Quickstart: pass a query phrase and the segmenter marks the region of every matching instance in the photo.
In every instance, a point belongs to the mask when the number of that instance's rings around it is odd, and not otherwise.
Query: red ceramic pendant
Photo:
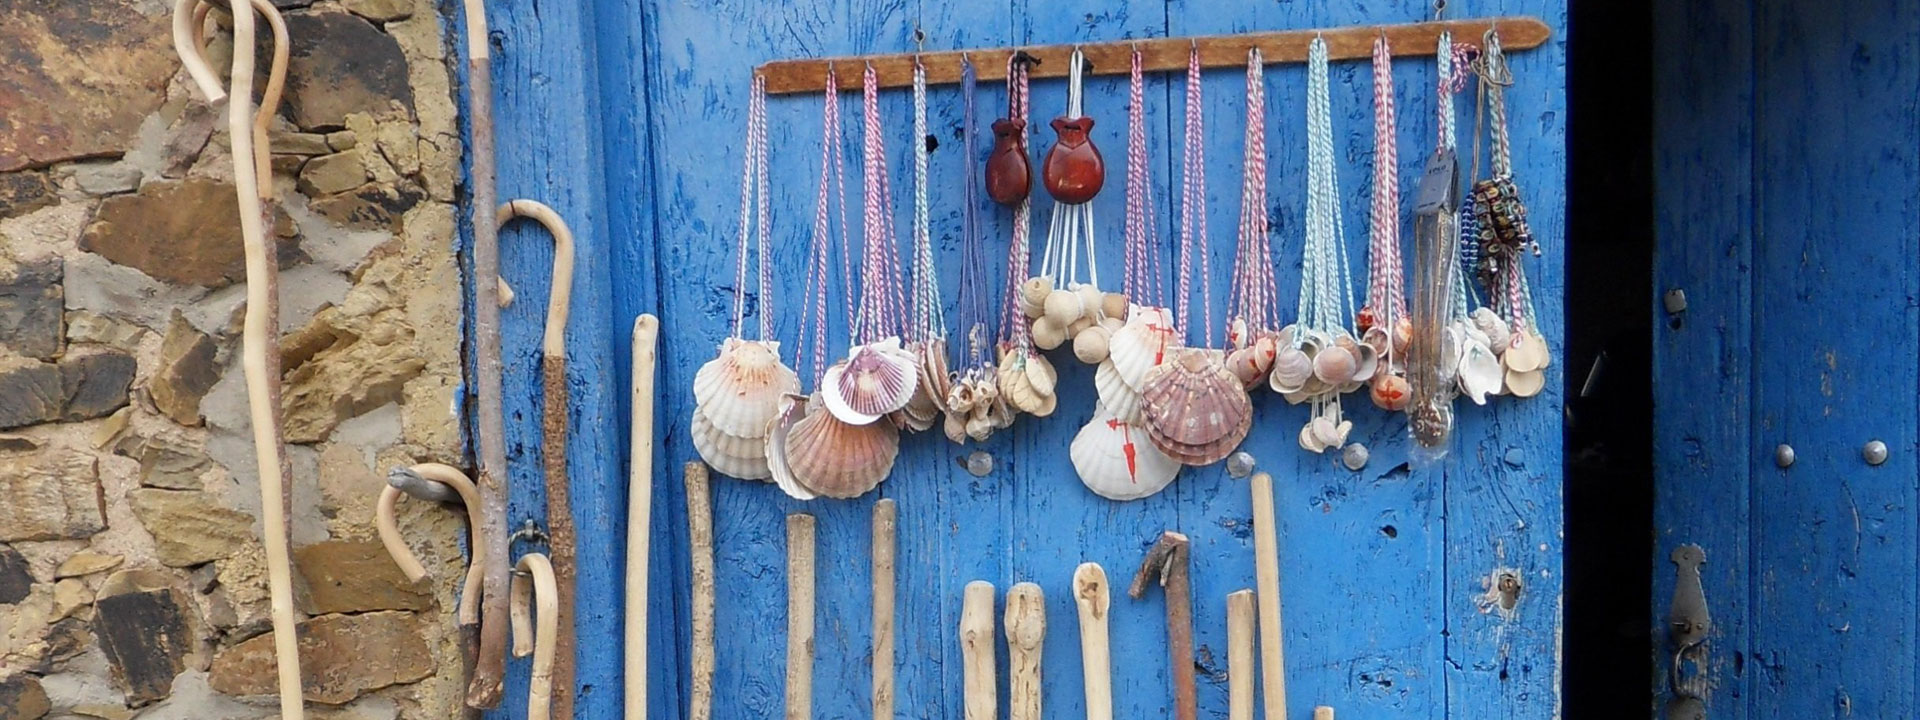
[[[1043,168],[1043,178],[1049,193],[1059,202],[1069,204],[1083,204],[1094,198],[1104,185],[1104,161],[1088,135],[1095,122],[1091,117],[1071,118],[1061,117],[1053,120],[1051,126],[1058,135],[1058,141],[1048,153]]]
[[[990,198],[999,203],[1007,205],[1016,205],[1029,196],[1031,181],[1031,169],[1023,136],[1026,121],[1015,118],[1004,118],[994,122],[995,145],[988,159],[986,170],[986,190]]]

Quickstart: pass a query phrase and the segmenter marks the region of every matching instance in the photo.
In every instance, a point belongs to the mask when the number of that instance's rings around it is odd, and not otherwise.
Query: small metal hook
[[[1434,21],[1441,21],[1448,6],[1448,0],[1434,0],[1433,5],[1434,13],[1433,17]]]
[[[1012,58],[1012,62],[1018,64],[1023,65],[1029,68],[1041,64],[1041,59],[1030,54],[1025,49],[1016,50]]]

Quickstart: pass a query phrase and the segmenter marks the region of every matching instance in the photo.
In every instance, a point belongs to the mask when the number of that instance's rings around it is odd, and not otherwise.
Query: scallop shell
[[[788,440],[794,425],[806,417],[810,409],[819,406],[806,397],[794,394],[783,395],[780,412],[770,424],[768,433],[764,441],[765,455],[770,477],[777,486],[791,497],[801,500],[815,499],[815,494],[800,485],[795,478],[787,459]]]
[[[717,357],[703,365],[694,378],[695,404],[721,432],[738,437],[764,437],[769,421],[777,414],[782,394],[799,391],[799,377],[780,361],[777,342],[744,340],[731,338],[724,342]]]
[[[1358,360],[1352,351],[1338,345],[1322,348],[1313,358],[1313,376],[1331,386],[1339,386],[1352,380],[1357,376]]]
[[[842,421],[829,412],[810,411],[806,417],[793,425],[786,439],[786,461],[794,479],[802,488],[822,496],[843,499],[856,497],[870,491],[888,476],[898,455],[900,434],[891,423],[850,424]]]
[[[1044,316],[1064,328],[1083,315],[1083,310],[1080,297],[1073,291],[1068,289],[1055,289],[1047,295],[1044,306]]]
[[[1389,411],[1397,412],[1405,410],[1410,398],[1410,385],[1404,377],[1392,374],[1381,374],[1375,376],[1370,384],[1370,396],[1376,406]]]
[[[1140,308],[1109,340],[1110,356],[1125,383],[1137,390],[1150,369],[1164,362],[1169,352],[1177,346],[1171,326],[1165,319],[1164,310],[1156,308]]]
[[[691,434],[695,448],[703,460],[716,471],[722,474],[744,480],[765,480],[771,478],[766,456],[764,437],[745,438],[726,434],[715,427],[702,411],[696,409],[693,415]]]
[[[1099,364],[1109,357],[1112,331],[1102,325],[1094,325],[1075,335],[1073,346],[1075,356],[1084,363]]]
[[[906,406],[892,413],[888,417],[900,430],[911,432],[920,432],[930,429],[939,419],[941,411],[924,392],[916,391]]]
[[[1154,446],[1144,428],[1120,421],[1102,411],[1096,411],[1094,417],[1077,433],[1070,446],[1070,458],[1080,479],[1093,493],[1112,500],[1125,501],[1148,497],[1167,487],[1178,475],[1180,464]]]
[[[1413,333],[1413,324],[1409,318],[1401,318],[1394,323],[1393,341],[1394,345],[1394,354],[1398,356],[1406,353],[1411,341]]]
[[[939,411],[946,411],[946,399],[952,384],[953,376],[948,367],[947,344],[945,338],[933,338],[918,345],[918,392],[926,394]]]
[[[1045,303],[1053,288],[1051,279],[1046,277],[1033,277],[1023,282],[1020,288],[1019,302],[1022,311],[1029,319],[1038,318],[1044,314]]]
[[[1522,398],[1532,397],[1540,393],[1545,385],[1545,370],[1536,370],[1528,372],[1517,372],[1509,370],[1505,374],[1505,382],[1508,389],[1514,396]]]
[[[1120,421],[1131,424],[1139,424],[1143,418],[1142,412],[1143,402],[1139,392],[1126,384],[1120,376],[1113,363],[1109,360],[1098,365],[1095,374],[1095,384],[1098,400],[1098,406]]]
[[[1485,405],[1488,396],[1500,392],[1506,373],[1499,360],[1488,347],[1480,343],[1478,338],[1473,338],[1464,344],[1459,363],[1457,382],[1462,393],[1476,405]]]
[[[1275,391],[1284,394],[1295,393],[1303,389],[1313,375],[1313,359],[1302,349],[1294,347],[1282,347],[1276,354],[1269,377],[1269,386]]]
[[[1065,327],[1056,321],[1050,316],[1043,316],[1033,321],[1031,329],[1031,337],[1035,346],[1043,350],[1053,350],[1064,344],[1069,336]]]
[[[828,369],[821,381],[821,392],[826,408],[844,422],[860,425],[872,423],[880,417],[904,407],[912,398],[918,385],[916,364],[911,353],[898,351],[897,339],[856,347],[847,360]]]
[[[1195,348],[1180,350],[1167,362],[1150,371],[1142,384],[1141,393],[1144,404],[1144,424],[1157,448],[1185,464],[1204,465],[1223,459],[1244,439],[1251,425],[1252,407],[1243,384],[1226,366],[1224,354],[1217,350]]]

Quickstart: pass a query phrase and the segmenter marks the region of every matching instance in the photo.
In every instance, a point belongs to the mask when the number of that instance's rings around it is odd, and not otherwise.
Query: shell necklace
[[[1148,370],[1141,383],[1144,420],[1151,444],[1184,465],[1201,466],[1222,460],[1243,441],[1252,423],[1252,407],[1242,382],[1228,369],[1223,351],[1203,345],[1168,349],[1166,361]],[[1184,140],[1182,240],[1178,305],[1179,327],[1191,331],[1190,320],[1192,255],[1200,255],[1205,338],[1214,338],[1206,237],[1204,132],[1198,48],[1190,48],[1187,81],[1186,131]]]
[[[835,72],[830,66],[824,95],[822,161],[809,275],[813,301],[810,315],[815,372],[820,374],[818,390],[812,399],[796,398],[784,406],[767,437],[766,451],[773,480],[788,494],[803,501],[819,496],[850,499],[869,491],[887,477],[898,454],[899,434],[893,422],[876,422],[884,413],[875,401],[905,385],[907,396],[913,391],[912,356],[900,348],[898,336],[855,346],[848,360],[823,369],[827,339],[827,304],[832,238],[829,221],[830,187],[837,190],[841,235],[846,236],[844,163],[839,147],[841,135]],[[886,227],[876,227],[876,210],[884,184],[884,163],[875,164],[878,119],[875,76],[870,66],[866,70],[867,134],[864,157],[867,164],[866,256],[871,256]],[[851,303],[853,270],[844,241],[841,254],[849,306],[849,330],[854,341],[882,331],[884,292],[863,293],[858,308]],[[884,290],[885,266],[865,256],[862,263],[873,270],[860,278],[864,288]]]
[[[1405,411],[1409,397],[1404,365],[1405,351],[1412,329],[1404,293],[1405,282],[1400,233],[1400,192],[1397,144],[1397,124],[1391,52],[1387,38],[1383,34],[1374,41],[1372,61],[1375,145],[1370,221],[1369,275],[1366,304],[1356,315],[1355,327],[1362,335],[1362,342],[1374,350],[1384,362],[1370,383],[1370,397],[1377,407],[1394,412]]]
[[[913,268],[911,307],[913,318],[908,329],[908,348],[915,357],[916,380],[914,392],[906,405],[891,416],[903,430],[927,431],[940,419],[949,385],[949,372],[947,364],[947,331],[935,257],[932,249],[928,208],[928,155],[926,107],[926,73],[924,67],[916,57],[913,80],[914,166]]]
[[[1015,411],[1046,417],[1057,408],[1057,375],[1051,364],[1035,350],[1027,319],[1040,316],[1048,294],[1030,292],[1034,287],[1051,292],[1051,283],[1035,283],[1029,272],[1031,197],[1023,191],[1014,206],[1013,226],[1007,266],[1006,320],[1003,326],[996,377],[997,393],[991,413],[994,427],[1003,428],[1011,425]],[[998,142],[988,172],[989,193],[999,202],[1008,203],[993,189],[997,179],[1006,184],[1004,173],[995,173],[998,168],[1015,164],[1006,158],[1007,147],[1018,147],[1022,153],[1019,164],[1023,171],[1027,167],[1025,157],[1027,118],[1030,106],[1028,60],[1018,52],[1008,58],[1008,117],[994,123]]]
[[[1316,454],[1344,444],[1353,424],[1343,416],[1340,396],[1365,384],[1378,371],[1379,355],[1373,347],[1360,343],[1346,325],[1353,315],[1351,277],[1348,269],[1339,191],[1333,155],[1327,47],[1323,38],[1317,37],[1310,43],[1308,70],[1308,183],[1302,275],[1296,324],[1281,332],[1281,352],[1269,384],[1293,403],[1309,403],[1313,413],[1299,435],[1300,446]]]
[[[978,180],[972,164],[978,156],[974,115],[977,74],[969,56],[963,59],[963,179],[963,266],[961,271],[960,310],[966,335],[959,373],[948,380],[942,405],[945,415],[943,431],[954,443],[965,443],[969,438],[984,442],[998,426],[994,410],[1007,407],[998,397],[997,374],[992,349],[996,335],[995,316],[986,291],[990,277],[989,262],[978,220]],[[927,378],[938,385],[940,380]]]
[[[764,449],[765,439],[784,395],[799,391],[799,376],[781,361],[778,342],[773,339],[772,310],[775,306],[771,288],[764,77],[754,76],[750,88],[736,253],[737,259],[731,331],[717,355],[697,372],[694,384],[695,406],[690,434],[702,459],[720,473],[743,479],[767,479],[770,473]],[[743,338],[750,252],[757,256],[756,312],[759,318],[757,339]]]
[[[1413,333],[1407,349],[1409,428],[1418,446],[1443,455],[1453,427],[1453,402],[1464,336],[1455,320],[1465,320],[1465,292],[1461,269],[1460,233],[1456,214],[1459,203],[1458,165],[1455,150],[1455,116],[1452,96],[1465,85],[1470,46],[1454,45],[1450,33],[1442,32],[1437,51],[1438,146],[1429,160],[1416,203],[1414,296],[1412,312]]]
[[[1513,83],[1496,31],[1489,30],[1484,37],[1485,53],[1477,68],[1485,112],[1490,116],[1492,178],[1475,183],[1471,197],[1475,233],[1468,237],[1463,216],[1463,245],[1479,249],[1477,271],[1494,306],[1474,315],[1475,325],[1489,336],[1491,350],[1501,358],[1503,390],[1519,397],[1532,397],[1544,388],[1544,370],[1550,361],[1550,352],[1538,330],[1523,261],[1526,252],[1539,253],[1512,170],[1510,138],[1508,134],[1505,89]]]
[[[1082,343],[1080,335],[1110,317],[1124,316],[1127,301],[1116,293],[1111,302],[1101,290],[1096,259],[1092,199],[1104,185],[1104,161],[1088,134],[1095,121],[1082,113],[1084,55],[1076,48],[1070,59],[1067,114],[1050,123],[1059,137],[1043,164],[1043,178],[1050,195],[1055,198],[1040,275],[1028,280],[1022,293],[1045,297],[1038,303],[1029,302],[1027,310],[1041,310],[1032,320],[1032,342],[1042,350],[1052,350],[1071,340],[1082,362],[1097,363],[1105,356],[1105,343],[1097,335]],[[1080,264],[1086,262],[1084,274]]]
[[[1095,414],[1073,439],[1069,454],[1078,476],[1091,491],[1105,498],[1124,501],[1146,497],[1163,490],[1177,475],[1181,464],[1154,446],[1144,424],[1143,401],[1139,384],[1148,370],[1162,361],[1173,333],[1164,308],[1160,307],[1164,290],[1157,261],[1159,249],[1155,234],[1143,106],[1142,57],[1137,49],[1132,54],[1131,65],[1127,167],[1124,296],[1140,304],[1128,306],[1126,323],[1110,314],[1100,324],[1083,330],[1075,339],[1076,354],[1088,361],[1081,347],[1094,341],[1103,345],[1095,376],[1097,398]]]
[[[1261,52],[1257,48],[1249,51],[1246,78],[1247,101],[1241,206],[1238,230],[1238,242],[1228,302],[1229,325],[1227,365],[1249,390],[1266,381],[1278,349],[1276,307],[1277,303],[1267,209],[1267,185],[1264,64]]]

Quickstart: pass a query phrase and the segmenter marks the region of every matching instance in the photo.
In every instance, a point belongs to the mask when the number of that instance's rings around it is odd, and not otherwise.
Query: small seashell
[[[1033,390],[1040,395],[1050,397],[1056,395],[1057,373],[1055,369],[1045,357],[1037,354],[1032,354],[1027,359],[1025,366],[1026,375]]]
[[[1507,369],[1521,373],[1533,372],[1544,366],[1544,347],[1531,332],[1524,332],[1511,333],[1508,347],[1502,358]]]
[[[1503,354],[1511,338],[1511,330],[1508,324],[1489,308],[1479,307],[1472,313],[1471,318],[1473,325],[1485,335],[1490,349],[1497,355]]]
[[[1303,424],[1298,436],[1298,444],[1303,449],[1317,454],[1325,451],[1327,447],[1319,441],[1313,427],[1313,421]]]
[[[1357,374],[1358,361],[1353,352],[1344,347],[1334,345],[1320,350],[1313,358],[1313,373],[1314,377],[1331,386],[1337,386],[1353,380]]]
[[[737,437],[756,438],[765,436],[769,422],[778,411],[783,394],[799,390],[799,376],[780,361],[777,342],[744,340],[731,338],[723,343],[717,357],[703,365],[694,378],[695,404],[721,432]]]
[[[1457,378],[1460,391],[1476,405],[1485,405],[1488,395],[1498,393],[1504,380],[1506,372],[1498,358],[1494,356],[1491,350],[1480,342],[1479,338],[1470,338],[1463,346]]]
[[[1071,290],[1063,289],[1056,289],[1049,293],[1045,301],[1044,310],[1045,317],[1053,321],[1063,328],[1067,327],[1083,315],[1080,297]]]
[[[1328,416],[1324,415],[1313,419],[1308,426],[1316,444],[1323,449],[1337,447],[1343,445],[1347,432],[1352,427],[1350,422],[1337,421]]]
[[[787,443],[793,426],[805,417],[813,409],[819,407],[819,403],[810,401],[805,395],[789,394],[783,397],[779,414],[771,423],[765,441],[765,455],[771,478],[780,489],[791,497],[801,500],[813,500],[816,496],[797,482],[787,461]]]
[[[1515,397],[1524,398],[1530,398],[1540,393],[1545,385],[1545,370],[1537,370],[1526,372],[1516,372],[1508,369],[1504,377],[1507,388]]]
[[[770,477],[765,451],[765,437],[744,438],[728,435],[716,428],[702,412],[696,409],[692,421],[692,437],[696,450],[704,461],[716,471],[722,474],[744,480],[764,480]]]
[[[1030,278],[1023,282],[1020,289],[1020,305],[1023,312],[1028,318],[1037,318],[1043,315],[1046,300],[1053,290],[1051,279],[1043,276]]]
[[[1246,388],[1251,389],[1258,386],[1266,378],[1262,375],[1260,364],[1257,358],[1258,352],[1254,347],[1243,347],[1229,353],[1226,361],[1229,368],[1241,381]]]
[[[923,393],[932,401],[937,410],[944,411],[946,399],[952,383],[952,374],[948,368],[947,345],[945,338],[935,338],[917,344],[918,392]]]
[[[950,441],[956,444],[964,444],[968,440],[967,425],[969,414],[965,412],[956,412],[950,411],[945,413],[942,425],[943,432]]]
[[[1410,383],[1402,376],[1391,374],[1380,374],[1375,376],[1370,384],[1370,395],[1375,405],[1385,410],[1395,412],[1404,411],[1410,399]]]
[[[1080,332],[1074,336],[1073,349],[1076,357],[1084,363],[1099,364],[1108,358],[1110,350],[1111,331],[1104,326],[1095,325]]]
[[[1121,293],[1105,293],[1101,304],[1104,319],[1112,320],[1119,323],[1123,323],[1128,315],[1129,305],[1128,297]]]
[[[1091,322],[1097,322],[1104,314],[1105,293],[1101,292],[1098,288],[1090,284],[1083,284],[1076,287],[1074,291],[1079,299],[1081,307],[1081,316]]]
[[[918,384],[916,364],[911,354],[898,351],[898,339],[890,339],[882,342],[856,347],[847,360],[830,367],[823,376],[820,387],[826,409],[842,421],[857,425],[864,425],[905,406],[912,398]]]
[[[793,478],[802,487],[821,496],[845,499],[859,496],[873,489],[888,476],[898,455],[900,435],[892,423],[873,423],[859,425],[842,422],[831,413],[815,411],[793,425],[786,440],[787,462]]]
[[[981,412],[969,416],[964,424],[966,436],[977,442],[983,442],[990,438],[995,430],[999,427],[991,413]]]
[[[1236,316],[1229,321],[1228,328],[1228,334],[1227,339],[1229,348],[1237,350],[1246,347],[1252,339],[1252,332],[1247,320],[1243,317]]]
[[[1357,363],[1356,369],[1351,382],[1357,384],[1366,382],[1372,379],[1379,370],[1381,356],[1375,348],[1365,343],[1358,343],[1354,350]]]
[[[976,395],[973,383],[964,380],[952,384],[948,391],[946,401],[946,408],[949,413],[965,414],[974,407]]]
[[[1057,394],[1048,394],[1040,399],[1039,405],[1029,413],[1037,417],[1048,417],[1057,409],[1059,397]]]
[[[1212,349],[1193,348],[1179,350],[1165,363],[1152,369],[1142,383],[1141,392],[1144,404],[1144,424],[1155,446],[1184,464],[1205,465],[1224,459],[1245,437],[1251,427],[1252,407],[1242,382],[1226,366],[1224,353]]]
[[[1017,349],[1004,355],[997,369],[999,395],[997,399],[1022,412],[1031,412],[1040,405],[1041,395],[1035,391],[1027,371],[1029,359],[1039,357],[1027,351]]]
[[[1399,356],[1405,354],[1412,338],[1413,332],[1413,324],[1410,319],[1402,318],[1395,322],[1393,338],[1394,344],[1394,355]]]
[[[1096,411],[1094,417],[1077,433],[1070,446],[1070,458],[1080,479],[1093,493],[1112,500],[1125,501],[1148,497],[1167,487],[1178,475],[1180,464],[1154,446],[1144,428],[1117,420],[1103,411]]]
[[[1050,316],[1043,316],[1033,321],[1031,332],[1033,344],[1043,350],[1053,350],[1063,344],[1069,336],[1066,328],[1057,322]]]

